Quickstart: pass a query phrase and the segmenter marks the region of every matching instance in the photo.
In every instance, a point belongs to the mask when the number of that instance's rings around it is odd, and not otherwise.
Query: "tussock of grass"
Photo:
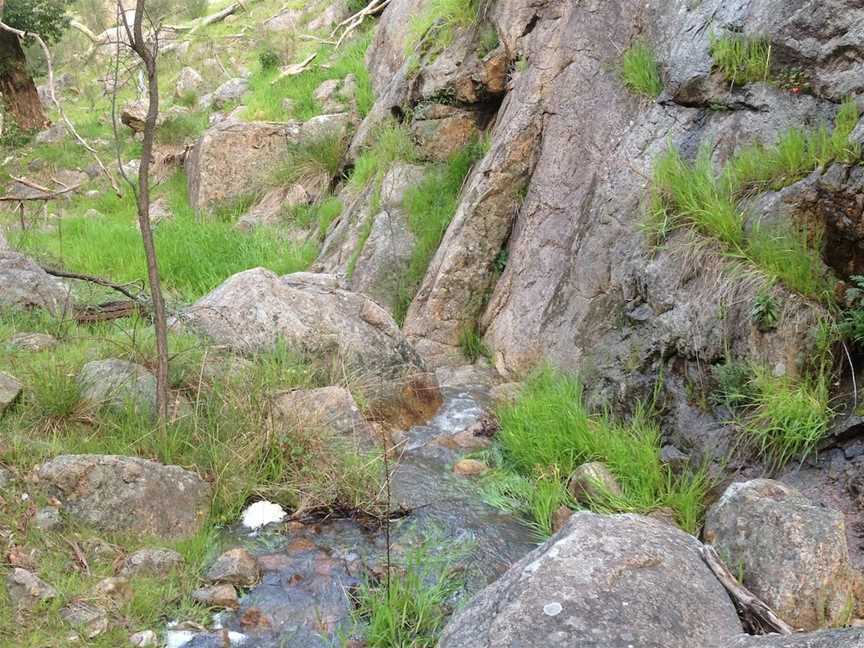
[[[198,220],[187,202],[185,176],[179,173],[156,192],[167,198],[175,218],[159,223],[155,230],[154,236],[165,289],[185,299],[194,299],[205,294],[223,282],[229,275],[261,265],[281,274],[304,270],[318,252],[313,243],[300,247],[288,246],[262,227],[252,233],[237,232],[232,223],[240,211],[203,223]],[[119,282],[145,281],[146,269],[139,233],[136,224],[134,198],[130,192],[121,199],[108,191],[95,198],[77,197],[71,201],[70,213],[61,221],[62,233],[29,231],[19,234],[16,242],[26,251],[37,256],[46,256],[69,270],[101,276]],[[105,215],[102,219],[84,218],[84,214],[91,207]]]
[[[693,162],[685,161],[678,150],[670,149],[656,161],[649,202],[649,230],[661,239],[672,229],[683,226],[692,227],[701,234],[720,242],[727,254],[757,268],[767,276],[808,297],[823,298],[827,288],[824,266],[815,250],[818,246],[818,232],[808,232],[791,225],[764,227],[757,224],[746,230],[747,215],[739,203],[741,199],[767,189],[778,189],[798,181],[818,167],[834,160],[847,163],[860,159],[861,149],[849,142],[849,135],[857,122],[858,110],[853,101],[847,100],[839,107],[832,132],[824,127],[809,132],[793,129],[784,133],[773,146],[755,144],[739,150],[718,173],[712,165],[710,148],[704,147]]]
[[[324,81],[343,78],[352,73],[357,78],[357,107],[361,117],[366,115],[374,103],[374,95],[364,58],[373,33],[368,30],[336,51],[330,46],[322,46],[315,61],[328,65],[314,64],[301,74],[287,77],[273,83],[279,74],[278,70],[270,67],[259,69],[250,80],[250,90],[244,99],[247,119],[281,121],[287,119],[307,120],[322,113],[314,97],[314,92]],[[286,111],[283,104],[285,99],[292,100],[293,111]]]
[[[461,190],[468,174],[475,163],[486,154],[486,141],[478,140],[469,144],[454,154],[444,163],[431,167],[419,184],[406,192],[403,205],[408,217],[408,225],[416,240],[408,268],[402,279],[395,308],[394,317],[398,323],[403,322],[408,308],[416,293],[457,209]]]
[[[739,34],[727,34],[720,36],[712,34],[710,38],[709,51],[717,67],[732,84],[739,85],[768,80],[770,69],[770,58],[771,52],[769,43],[762,39],[752,39]]]
[[[435,555],[422,546],[409,552],[403,568],[393,571],[388,582],[363,582],[354,594],[356,606],[355,618],[369,648],[432,648],[436,645],[450,612],[453,597],[457,595],[462,587],[464,581],[451,569],[452,555]]]
[[[663,86],[659,66],[651,49],[648,45],[642,42],[636,42],[625,51],[622,57],[620,75],[625,85],[631,92],[651,98],[655,98],[663,91]]]
[[[158,129],[156,136],[158,142],[162,144],[181,144],[189,140],[195,139],[201,135],[208,126],[208,120],[209,118],[207,113],[188,113],[184,114],[171,115]]]
[[[323,138],[290,146],[285,162],[280,165],[273,175],[271,182],[274,186],[288,186],[299,182],[309,191],[313,193],[321,193],[330,183],[331,179],[337,175],[347,146],[344,138],[335,136],[328,136]]]
[[[673,477],[659,461],[660,432],[643,407],[627,424],[607,416],[590,414],[583,403],[583,388],[578,380],[546,368],[530,378],[516,403],[497,412],[501,428],[496,438],[500,466],[487,481],[485,488],[490,502],[525,513],[540,533],[546,535],[550,534],[552,513],[561,505],[574,505],[566,491],[566,480],[579,465],[592,461],[602,461],[619,481],[623,495],[592,503],[591,508],[600,511],[629,511],[646,513],[661,507],[672,507],[682,528],[694,533],[701,518],[706,481],[702,472]]]
[[[291,209],[287,217],[287,221],[295,223],[303,229],[308,229],[315,225],[318,240],[323,241],[332,223],[341,213],[343,209],[343,203],[337,197],[329,196],[317,203],[309,205],[299,205]]]
[[[476,327],[467,327],[462,330],[459,337],[459,346],[464,357],[471,362],[475,362],[480,358],[491,358],[491,351],[483,340],[481,334]]]
[[[406,54],[411,54],[417,46],[422,44],[423,48],[433,56],[438,54],[452,44],[460,30],[468,27],[477,22],[481,0],[430,0],[419,14],[411,18],[408,27],[408,34],[406,40]]]

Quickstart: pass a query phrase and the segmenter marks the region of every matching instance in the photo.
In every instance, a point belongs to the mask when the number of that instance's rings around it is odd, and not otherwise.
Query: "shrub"
[[[258,58],[261,69],[267,71],[273,70],[279,67],[281,63],[280,56],[274,50],[266,50],[259,53]]]
[[[551,514],[562,502],[572,505],[565,489],[566,480],[579,465],[591,461],[602,461],[619,480],[623,495],[589,503],[591,508],[601,511],[625,511],[648,512],[664,505],[673,508],[682,527],[691,532],[698,528],[706,482],[703,472],[673,477],[659,461],[660,431],[650,419],[647,407],[641,407],[628,423],[619,422],[608,416],[590,414],[584,405],[582,384],[577,379],[547,368],[530,377],[518,401],[497,411],[501,428],[496,438],[496,448],[500,458],[499,467],[487,480],[485,488],[494,492],[489,503],[501,503],[502,485],[519,499],[527,489],[526,479],[541,490],[530,498],[531,518],[540,532],[547,535],[551,530]]]
[[[663,91],[663,85],[658,64],[650,47],[642,42],[636,42],[625,51],[622,58],[620,74],[625,85],[629,90],[637,94],[652,98],[656,98]]]
[[[754,82],[767,81],[769,76],[771,51],[770,46],[766,40],[748,38],[739,34],[727,34],[720,36],[713,33],[710,37],[709,51],[716,66],[730,82],[736,85],[743,85]]]

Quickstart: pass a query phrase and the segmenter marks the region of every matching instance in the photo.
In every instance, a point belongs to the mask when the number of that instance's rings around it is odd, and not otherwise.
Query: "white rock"
[[[287,515],[282,506],[278,504],[263,500],[254,503],[245,510],[242,515],[242,524],[247,528],[254,530],[259,529],[269,524],[274,523],[281,522]]]

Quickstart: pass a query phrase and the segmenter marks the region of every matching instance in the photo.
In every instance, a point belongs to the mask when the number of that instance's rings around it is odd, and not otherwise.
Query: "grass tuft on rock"
[[[525,515],[542,536],[551,534],[553,513],[561,506],[576,507],[566,488],[566,482],[575,469],[585,463],[595,461],[603,462],[620,483],[622,494],[591,503],[589,508],[603,512],[631,512],[648,513],[663,506],[673,509],[679,526],[692,533],[697,529],[702,515],[707,481],[702,471],[673,476],[659,461],[660,432],[645,407],[640,407],[629,422],[620,422],[609,416],[590,413],[583,402],[583,387],[577,378],[546,368],[531,376],[516,403],[499,409],[498,417],[501,428],[497,436],[493,460],[498,466],[485,481],[484,489],[487,502]]]
[[[636,42],[627,49],[622,56],[620,72],[623,83],[632,93],[655,99],[663,90],[663,85],[660,73],[660,69],[653,52],[649,46],[643,42]]]
[[[429,0],[420,13],[411,18],[408,25],[408,33],[405,43],[406,55],[412,54],[419,45],[434,58],[454,42],[459,31],[469,27],[478,21],[481,0]]]
[[[740,85],[769,80],[771,49],[767,40],[750,38],[740,34],[726,34],[722,35],[712,34],[710,38],[709,51],[714,61],[715,65],[732,84]]]

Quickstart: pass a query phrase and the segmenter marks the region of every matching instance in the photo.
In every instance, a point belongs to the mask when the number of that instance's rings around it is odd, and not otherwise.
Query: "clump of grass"
[[[459,346],[462,353],[465,358],[472,363],[481,358],[491,359],[491,351],[484,341],[476,326],[464,327],[459,337]]]
[[[608,416],[590,414],[584,404],[582,384],[577,379],[547,368],[530,377],[517,402],[498,411],[501,429],[496,438],[499,466],[486,483],[495,495],[490,501],[501,504],[502,488],[496,484],[504,484],[504,494],[519,501],[540,533],[547,536],[551,531],[551,514],[562,504],[573,505],[565,488],[566,480],[580,464],[592,461],[602,461],[619,481],[623,495],[591,503],[589,507],[601,511],[629,511],[646,513],[661,507],[672,507],[679,523],[686,531],[695,532],[703,510],[702,502],[707,484],[702,471],[675,477],[659,461],[660,431],[651,420],[647,407],[641,407],[628,423],[617,421]],[[523,500],[530,484],[539,489],[537,494]]]
[[[316,229],[318,239],[323,241],[332,223],[341,213],[343,209],[343,202],[334,196],[329,196],[318,202],[308,205],[300,205],[293,207],[287,217],[288,221],[294,223],[300,227],[306,229],[310,228],[314,225]]]
[[[286,186],[298,183],[302,184],[307,190],[314,194],[322,192],[339,171],[346,147],[345,137],[333,136],[326,136],[321,138],[290,146],[285,161],[276,169],[271,179],[271,184],[278,186]]]
[[[420,46],[433,57],[447,48],[455,39],[459,31],[472,25],[478,20],[480,5],[480,0],[432,0],[427,3],[422,11],[411,19],[408,25],[408,33],[405,43],[406,54],[412,54],[416,47]]]
[[[771,49],[767,40],[749,38],[739,34],[726,34],[722,35],[712,34],[710,38],[709,51],[716,66],[732,84],[738,85],[769,80]]]
[[[824,127],[808,132],[792,129],[782,134],[774,145],[755,144],[741,149],[729,160],[720,172],[715,172],[709,147],[703,147],[693,162],[685,161],[678,150],[670,149],[655,162],[654,174],[649,200],[649,230],[661,239],[676,227],[687,226],[720,242],[727,254],[760,270],[768,277],[808,297],[822,298],[828,289],[824,266],[815,251],[820,235],[789,224],[767,227],[754,224],[747,233],[745,226],[747,215],[739,203],[744,198],[768,189],[778,189],[798,181],[819,166],[835,160],[847,163],[860,158],[861,150],[849,141],[849,135],[858,118],[858,108],[851,99],[843,102],[837,113],[833,131]]]
[[[620,74],[625,85],[631,92],[651,98],[655,98],[663,91],[663,85],[658,64],[651,48],[643,42],[636,42],[625,51],[622,57]]]
[[[198,138],[206,129],[208,125],[208,117],[207,113],[187,113],[169,116],[157,131],[157,141],[162,144],[181,144],[189,140]]]
[[[463,586],[463,579],[451,569],[452,557],[433,554],[428,548],[422,546],[409,552],[402,568],[394,571],[382,581],[366,581],[360,585],[354,594],[356,606],[355,619],[369,648],[433,648],[437,643],[446,621],[452,611],[452,600]]]
[[[416,293],[457,209],[461,190],[468,174],[473,166],[486,152],[486,143],[479,139],[470,143],[455,153],[444,163],[431,167],[417,186],[408,190],[405,195],[403,206],[408,216],[408,225],[416,240],[408,268],[402,279],[395,307],[394,317],[398,323],[403,322],[408,308]]]

